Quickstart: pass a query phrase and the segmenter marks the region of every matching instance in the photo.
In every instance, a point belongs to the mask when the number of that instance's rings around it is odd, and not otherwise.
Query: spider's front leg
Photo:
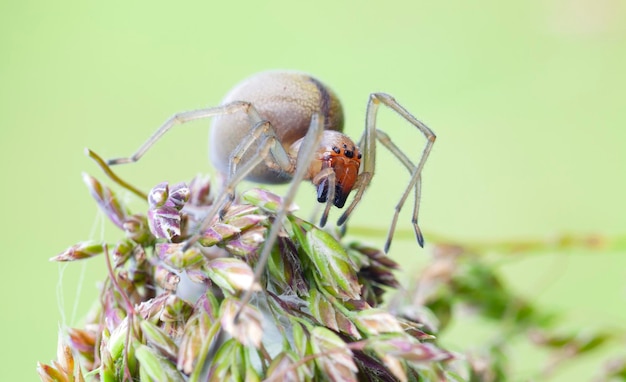
[[[212,223],[215,216],[219,215],[221,218],[234,199],[236,186],[243,180],[258,166],[264,163],[272,163],[272,166],[277,166],[283,171],[289,173],[294,173],[294,164],[280,143],[270,122],[262,120],[255,124],[237,147],[231,154],[229,158],[229,175],[225,182],[221,191],[215,199],[208,213],[203,220],[196,233],[187,240],[184,248],[187,249],[196,242]],[[250,156],[243,164],[241,160],[254,144],[259,141],[255,155]],[[277,162],[273,163],[271,158]]]
[[[242,111],[247,115],[251,122],[251,125],[258,123],[261,119],[255,108],[248,102],[238,101],[219,106],[177,113],[172,116],[161,125],[131,156],[106,160],[107,165],[112,165],[132,163],[137,162],[163,135],[174,127],[180,125],[196,120],[209,118],[222,115],[231,114]]]
[[[228,194],[227,199],[220,208],[219,212],[220,220],[223,219],[225,213],[235,199],[235,188],[228,185],[233,183],[233,179],[245,179],[259,164],[264,163],[267,167],[286,174],[293,174],[295,170],[295,159],[289,156],[283,147],[272,124],[268,121],[259,121],[250,130],[240,143],[229,156],[228,165],[228,175],[225,179],[222,189],[222,194]],[[245,162],[243,168],[238,168],[246,154],[256,142],[261,142],[257,148],[256,154]]]
[[[314,157],[317,150],[324,131],[324,117],[314,112],[311,118],[310,127],[302,142],[298,151],[293,170],[293,176],[288,190],[282,200],[282,204],[279,210],[276,214],[275,221],[272,225],[263,245],[262,249],[255,268],[254,277],[255,282],[259,282],[264,270],[272,248],[282,227],[282,223],[287,214],[289,207],[294,201],[298,188],[309,172],[309,166]],[[253,293],[253,288],[247,290],[240,300],[242,307],[250,301]],[[271,152],[274,157],[284,155],[278,151],[273,152],[269,148],[267,153]],[[276,143],[274,139],[266,139],[271,142]],[[280,149],[274,146],[278,150],[284,150],[281,145]],[[241,307],[236,316],[237,320]]]
[[[360,144],[364,159],[362,172],[359,176],[360,187],[351,204],[341,217],[338,224],[345,223],[353,209],[359,203],[364,192],[370,183],[375,171],[376,143],[377,138],[395,156],[401,161],[411,174],[410,180],[396,206],[394,216],[390,225],[385,246],[385,252],[388,252],[395,229],[396,223],[400,212],[410,192],[414,187],[415,193],[415,202],[412,220],[419,246],[423,246],[424,240],[418,225],[418,216],[421,191],[421,173],[436,138],[435,134],[425,124],[418,120],[403,107],[390,95],[383,93],[374,93],[370,95],[367,109],[365,130],[361,139]],[[394,111],[414,126],[426,137],[426,143],[417,166],[397,147],[385,133],[376,129],[377,115],[381,103]]]

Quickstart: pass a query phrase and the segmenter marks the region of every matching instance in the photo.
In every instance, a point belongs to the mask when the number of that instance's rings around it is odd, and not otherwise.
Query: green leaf
[[[243,364],[241,357],[241,344],[233,339],[231,339],[224,342],[217,351],[212,361],[211,379],[209,381],[221,382],[228,381],[235,381],[240,380],[239,374],[241,374],[241,370],[245,370],[246,365]]]
[[[258,349],[260,347],[263,333],[262,323],[263,319],[262,315],[258,310],[247,304],[242,307],[241,302],[231,299],[225,299],[222,304],[220,314],[220,321],[224,330],[239,342],[246,346],[253,346]]]
[[[258,188],[253,188],[241,194],[242,199],[253,205],[257,206],[266,211],[272,213],[277,213],[279,209],[283,208],[283,202],[281,197],[266,190]],[[288,211],[292,211],[298,209],[294,204],[288,208]]]
[[[162,261],[174,268],[181,270],[195,265],[203,261],[204,257],[199,249],[192,247],[183,252],[184,244],[180,243],[158,243],[155,247],[157,254]]]
[[[316,289],[311,289],[308,300],[310,313],[315,317],[319,324],[336,331],[340,331],[351,336],[353,339],[359,339],[362,337],[354,323],[340,311],[336,310],[333,306],[332,302],[327,299],[323,294]]]
[[[135,355],[143,372],[155,381],[162,381],[183,382],[186,380],[176,368],[171,361],[160,355],[153,349],[145,345],[140,344],[135,351]]]
[[[358,369],[353,359],[352,351],[348,348],[346,343],[334,333],[330,330],[322,327],[315,327],[311,333],[311,343],[313,352],[318,356],[315,360],[316,364],[327,378],[332,381],[357,381],[356,373]]]
[[[103,253],[103,242],[84,241],[76,244],[70,247],[63,252],[51,258],[50,257],[50,261],[65,262],[87,259]]]
[[[140,326],[148,342],[157,349],[161,354],[169,359],[176,359],[178,352],[178,347],[170,337],[170,336],[157,326],[149,321],[141,319]]]
[[[233,295],[239,292],[251,289],[256,290],[260,290],[260,286],[254,280],[254,272],[247,263],[235,258],[218,258],[209,262],[206,268],[207,274],[210,279],[226,293]]]
[[[123,229],[123,223],[126,218],[127,214],[119,201],[113,192],[107,187],[103,185],[95,178],[83,172],[83,181],[87,186],[92,196],[96,201],[98,205],[105,214],[113,223],[121,229]]]
[[[365,310],[359,312],[355,315],[354,320],[358,327],[365,332],[374,335],[391,332],[402,333],[403,331],[399,321],[390,313],[382,309],[373,308]]]
[[[294,352],[282,352],[274,357],[265,374],[266,379],[272,380],[273,377],[280,381],[304,381],[306,375],[312,375],[306,364],[295,367],[299,357]]]
[[[331,235],[309,223],[295,217],[289,216],[295,236],[313,264],[315,268],[314,276],[317,284],[325,289],[333,296],[344,300],[348,299],[359,300],[361,287],[358,282],[357,269],[342,246]]]
[[[179,368],[184,367],[185,373],[193,367],[193,370],[189,378],[189,382],[199,382],[206,364],[212,361],[208,359],[209,352],[214,342],[220,339],[218,334],[220,329],[220,325],[219,321],[215,321],[206,332],[200,331],[199,345],[201,345],[199,348],[192,343],[188,347],[181,344],[180,348],[186,351],[183,356],[182,354],[179,359]]]

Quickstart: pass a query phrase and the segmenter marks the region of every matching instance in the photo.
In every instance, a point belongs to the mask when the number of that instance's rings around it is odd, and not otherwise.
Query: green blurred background
[[[2,380],[36,380],[35,363],[54,359],[58,326],[77,324],[96,295],[95,283],[105,277],[103,258],[62,267],[47,259],[79,240],[117,238],[116,230],[104,221],[79,177],[84,170],[104,180],[102,172],[83,153],[83,147],[91,148],[106,158],[129,154],[172,113],[217,104],[233,84],[257,71],[279,67],[311,72],[334,88],[344,102],[348,134],[357,137],[362,133],[367,96],[376,90],[390,93],[438,134],[438,139],[424,173],[421,219],[423,230],[461,240],[548,239],[566,233],[615,235],[625,233],[626,155],[626,4],[618,0],[449,1],[404,1],[230,2],[184,1],[162,5],[147,1],[33,1],[3,2],[0,6],[0,149],[2,173],[2,312],[0,317]],[[506,270],[514,287],[542,306],[567,312],[570,325],[626,329],[626,262],[622,253],[575,251],[545,254],[516,262]],[[119,174],[146,190],[160,181],[186,181],[199,172],[210,172],[206,148],[208,122],[204,120],[173,131],[138,164],[118,168]],[[380,154],[374,183],[353,219],[353,224],[384,229],[408,177],[390,155]],[[425,141],[417,131],[391,114],[382,112],[380,126],[408,151],[417,154]],[[418,248],[410,234],[400,235],[389,254],[412,273],[428,252]],[[606,355],[597,354],[557,373],[552,380],[586,380],[596,373]],[[315,190],[305,185],[297,198],[307,216]],[[400,231],[410,231],[409,213],[401,214]],[[528,368],[536,368],[544,361],[529,354]],[[384,236],[366,238],[379,246]],[[524,369],[510,379],[523,379]],[[129,194],[124,198],[141,207]]]

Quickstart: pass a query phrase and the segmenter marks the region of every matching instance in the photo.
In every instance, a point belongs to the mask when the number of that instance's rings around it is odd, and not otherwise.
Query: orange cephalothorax
[[[360,165],[361,154],[352,142],[337,145],[333,145],[329,151],[325,151],[322,157],[322,170],[328,168],[332,168],[335,176],[335,188],[333,204],[338,208],[342,208],[345,204],[346,200],[354,186],[358,176]],[[317,186],[318,202],[327,202],[330,180],[326,176]]]

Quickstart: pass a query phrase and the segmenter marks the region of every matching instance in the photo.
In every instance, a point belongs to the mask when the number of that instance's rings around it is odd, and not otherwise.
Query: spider
[[[112,159],[106,162],[110,165],[136,162],[168,131],[176,125],[199,119],[215,117],[209,138],[210,158],[216,168],[225,175],[224,190],[218,196],[198,232],[203,232],[217,215],[227,207],[234,196],[235,186],[244,179],[269,184],[290,183],[283,205],[276,218],[280,222],[284,218],[302,180],[310,180],[317,189],[317,200],[326,205],[319,224],[324,227],[332,204],[341,209],[352,190],[356,190],[354,197],[336,224],[343,225],[359,202],[374,176],[377,140],[402,162],[410,174],[410,180],[396,206],[384,249],[388,251],[400,211],[412,190],[415,197],[412,222],[418,243],[423,247],[424,241],[418,222],[419,201],[421,192],[421,173],[436,138],[435,134],[423,123],[418,120],[389,95],[384,93],[372,93],[369,98],[364,130],[358,145],[342,133],[344,117],[340,101],[332,90],[314,77],[300,72],[269,71],[256,74],[241,82],[228,93],[220,106],[173,114],[131,157]],[[381,104],[393,110],[415,127],[427,138],[417,166],[392,142],[387,134],[376,128],[377,112]],[[255,275],[257,281],[280,229],[280,224],[273,224],[258,261]],[[186,248],[193,244],[200,235],[187,239]]]

